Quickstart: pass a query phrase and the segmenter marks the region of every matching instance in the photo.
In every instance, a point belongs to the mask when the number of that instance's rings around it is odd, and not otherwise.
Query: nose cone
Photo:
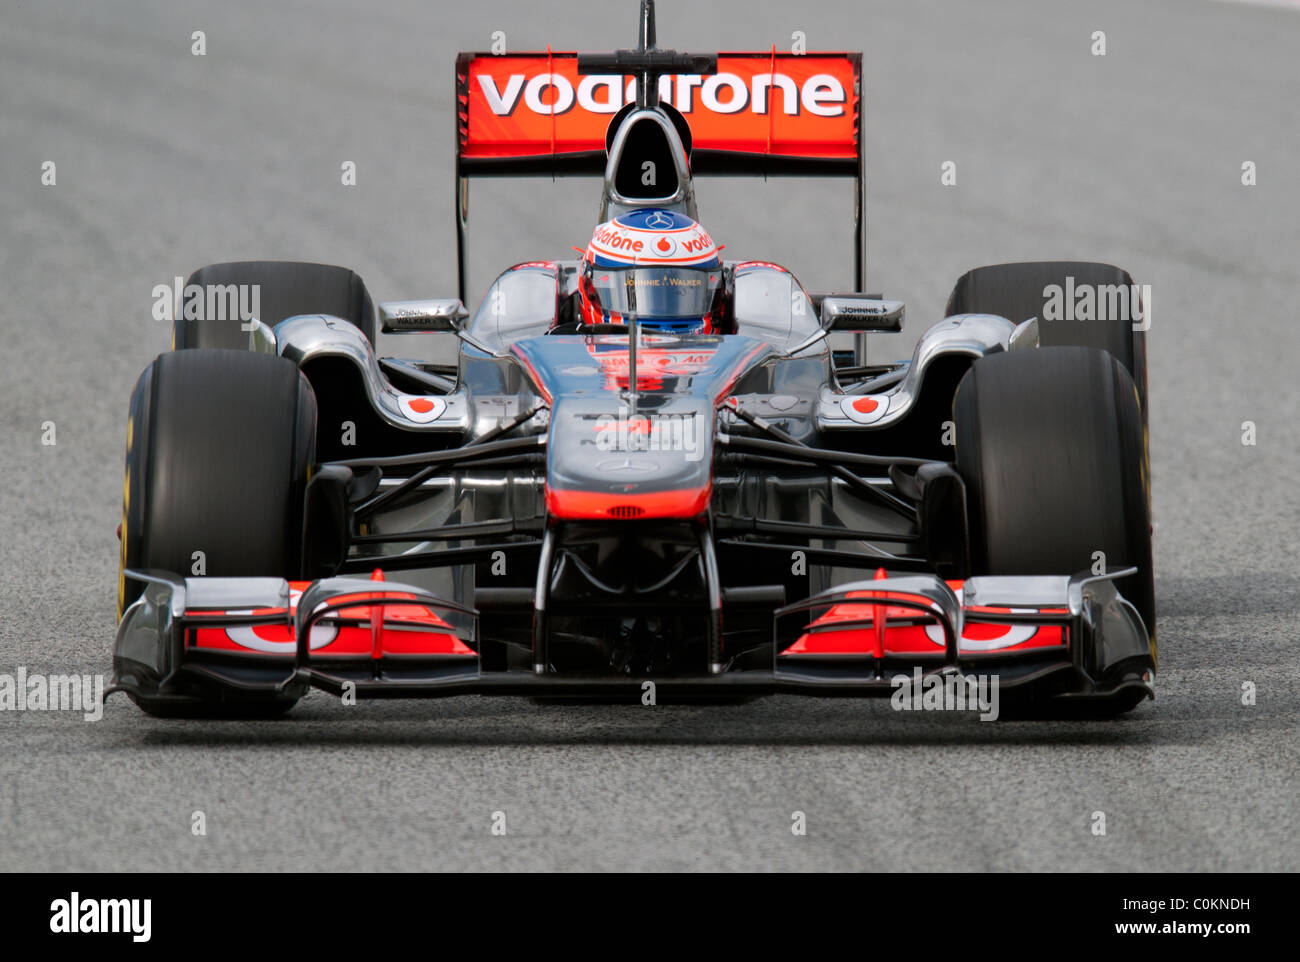
[[[549,514],[564,519],[625,520],[697,517],[707,509],[711,490],[711,468],[714,412],[710,400],[698,397],[656,397],[642,400],[635,409],[613,394],[589,398],[561,397],[555,406],[550,423],[546,495]]]
[[[511,349],[551,398],[546,493],[548,512],[555,518],[598,520],[695,518],[707,510],[711,493],[713,445],[718,406],[745,372],[761,364],[773,353],[769,345],[741,335],[676,337],[643,334],[633,368],[626,335],[540,336],[517,342]]]

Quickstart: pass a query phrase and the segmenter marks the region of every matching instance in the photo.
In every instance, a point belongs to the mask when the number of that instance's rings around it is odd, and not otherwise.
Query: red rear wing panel
[[[716,76],[676,75],[660,77],[660,99],[678,109],[689,122],[693,138],[692,167],[695,173],[830,174],[858,176],[861,163],[861,53],[813,53],[801,55],[768,51],[719,53]],[[579,76],[575,52],[505,54],[461,53],[457,60],[458,167],[462,174],[603,173],[606,129],[617,111],[634,98],[632,76],[599,75]]]

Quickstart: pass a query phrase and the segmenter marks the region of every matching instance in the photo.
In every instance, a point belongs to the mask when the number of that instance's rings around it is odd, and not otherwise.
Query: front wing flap
[[[215,687],[276,697],[300,697],[311,686],[341,694],[350,688],[359,695],[400,694],[448,680],[462,680],[477,676],[477,613],[412,585],[376,580],[330,578],[308,583],[272,578],[182,578],[160,571],[127,571],[126,577],[145,582],[145,592],[125,611],[116,639],[112,689],[152,698],[192,698],[196,687]]]
[[[894,688],[900,675],[982,672],[996,673],[1003,688],[1045,683],[1053,676],[1068,676],[1070,696],[1112,696],[1134,683],[1151,692],[1155,668],[1148,632],[1138,612],[1115,588],[1114,581],[1134,572],[1132,568],[1072,576],[985,576],[947,583],[932,575],[885,577],[838,586],[776,612],[775,671],[778,676],[830,682],[852,673],[863,686]]]

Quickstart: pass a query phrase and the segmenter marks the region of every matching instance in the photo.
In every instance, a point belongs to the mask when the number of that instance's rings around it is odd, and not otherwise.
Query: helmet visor
[[[722,271],[717,268],[672,267],[662,266],[606,267],[590,265],[590,281],[603,311],[648,321],[677,321],[698,320],[710,314],[716,293],[722,282]]]

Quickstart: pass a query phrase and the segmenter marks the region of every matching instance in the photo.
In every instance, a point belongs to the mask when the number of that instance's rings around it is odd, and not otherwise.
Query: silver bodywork
[[[400,402],[404,394],[392,386],[380,367],[374,349],[355,325],[329,315],[300,315],[278,324],[273,337],[279,353],[300,367],[320,357],[342,357],[352,362],[363,377],[370,403],[377,414],[394,427],[431,433],[466,432],[475,437],[519,413],[517,398],[495,397],[474,405],[462,390],[443,395],[447,410],[433,422],[423,423],[410,417]],[[907,414],[919,396],[929,367],[940,357],[958,355],[976,358],[1026,345],[1031,336],[1036,343],[1036,332],[996,315],[975,314],[950,317],[932,326],[917,342],[910,362],[896,374],[893,386],[872,395],[881,403],[883,414],[869,423],[854,420],[845,410],[844,400],[857,396],[824,384],[817,400],[817,423],[822,429],[874,430],[894,424]],[[796,355],[812,346],[802,340],[794,345],[776,345]],[[1013,345],[1013,335],[1022,334]]]
[[[825,429],[877,429],[897,422],[909,412],[920,394],[927,371],[936,359],[946,356],[961,355],[977,358],[1009,349],[1011,338],[1017,327],[1005,318],[996,315],[972,314],[950,317],[930,327],[916,344],[912,359],[902,376],[893,387],[871,396],[880,403],[884,413],[868,424],[857,423],[846,411],[845,398],[851,396],[827,386],[822,389],[818,413],[818,424]]]
[[[431,433],[465,433],[470,425],[470,411],[467,399],[463,394],[454,393],[441,398],[447,407],[434,421],[424,422],[413,417],[402,404],[402,399],[409,396],[394,387],[380,369],[374,349],[361,331],[348,321],[327,315],[301,315],[287,319],[275,327],[275,338],[279,354],[301,367],[322,357],[341,357],[354,364],[364,381],[367,396],[374,411],[389,425],[406,430]]]

